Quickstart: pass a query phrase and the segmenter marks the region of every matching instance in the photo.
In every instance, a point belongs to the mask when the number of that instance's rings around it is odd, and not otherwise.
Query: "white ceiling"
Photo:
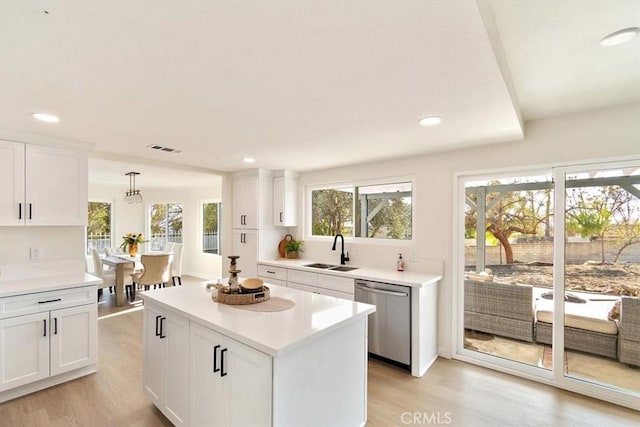
[[[640,26],[640,1],[393,1],[295,2],[291,1],[159,2],[137,1],[20,2],[0,1],[0,130],[5,135],[22,133],[90,143],[99,156],[123,156],[224,171],[256,167],[302,171],[523,138],[520,116],[528,120],[640,101],[640,37],[622,46],[603,48],[598,43],[604,35],[624,27]],[[58,124],[39,123],[29,115],[36,111],[55,113],[62,119]],[[417,125],[421,116],[442,115],[442,125],[427,128]],[[150,143],[182,150],[180,154],[158,152],[147,148]],[[249,167],[239,160],[246,155],[258,159]]]

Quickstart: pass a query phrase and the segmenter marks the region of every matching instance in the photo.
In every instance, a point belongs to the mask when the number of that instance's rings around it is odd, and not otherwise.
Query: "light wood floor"
[[[456,426],[640,426],[640,413],[627,409],[533,382],[453,360],[439,359],[422,379],[413,378],[406,371],[374,360],[369,362],[368,426],[434,425],[438,423]],[[0,405],[0,427],[29,426],[166,426],[170,424],[163,416],[144,396],[142,390],[142,311],[139,303],[122,308],[113,307],[113,298],[107,291],[99,307],[99,352],[98,373],[20,398]],[[185,286],[196,284],[199,279],[188,278],[182,280]]]

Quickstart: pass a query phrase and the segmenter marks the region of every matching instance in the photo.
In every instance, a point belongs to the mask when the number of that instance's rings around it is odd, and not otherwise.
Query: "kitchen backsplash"
[[[84,226],[62,226],[58,227],[42,226],[21,226],[19,227],[0,227],[0,265],[13,264],[46,262],[60,260],[84,260]]]

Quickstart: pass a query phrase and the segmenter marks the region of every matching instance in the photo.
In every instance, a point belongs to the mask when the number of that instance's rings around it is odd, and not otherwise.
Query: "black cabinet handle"
[[[37,303],[42,304],[56,302],[61,301],[61,298],[57,298],[57,299],[48,300],[44,301],[40,301]]]
[[[157,315],[155,319],[155,336],[160,336],[159,327],[159,320],[162,316],[161,315]]]
[[[47,323],[46,319],[43,319],[43,327],[44,335],[42,336],[46,337],[47,335],[47,328],[46,321]]]
[[[227,375],[227,373],[225,370],[225,355],[227,351],[227,349],[226,348],[221,350],[221,377],[223,377]]]
[[[280,223],[284,222],[283,221],[283,214],[281,211],[279,215],[280,219]]]
[[[32,203],[29,203],[29,218],[27,219],[31,220],[32,218]]]
[[[22,203],[19,203],[19,220],[23,219],[22,218]]]
[[[58,331],[57,321],[57,317],[55,318],[54,319],[54,335],[57,335]]]
[[[166,317],[162,317],[160,320],[160,337],[161,339],[166,338],[166,335],[164,335],[164,325],[163,321],[166,320]]]
[[[222,346],[218,345],[216,345],[214,346],[213,355],[213,371],[214,373],[220,371],[220,368],[217,367],[217,353],[218,349]]]
[[[277,272],[268,270],[266,272],[270,274],[274,274]]]

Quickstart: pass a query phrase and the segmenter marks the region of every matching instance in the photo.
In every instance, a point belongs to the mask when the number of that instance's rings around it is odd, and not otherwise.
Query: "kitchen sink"
[[[340,266],[334,266],[327,269],[334,271],[346,272],[358,269],[358,267]]]
[[[329,264],[317,263],[311,263],[313,264],[308,264],[303,266],[308,267],[322,269],[328,269],[336,267],[339,267],[334,265]]]

